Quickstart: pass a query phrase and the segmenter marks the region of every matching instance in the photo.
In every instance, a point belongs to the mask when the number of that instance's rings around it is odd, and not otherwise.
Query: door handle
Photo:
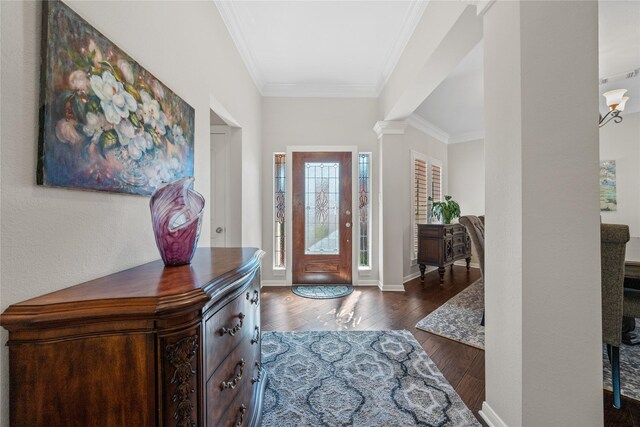
[[[223,232],[223,228],[221,227],[217,227],[215,231],[219,234]]]
[[[348,222],[344,225],[348,228],[351,227],[351,223],[349,222]]]

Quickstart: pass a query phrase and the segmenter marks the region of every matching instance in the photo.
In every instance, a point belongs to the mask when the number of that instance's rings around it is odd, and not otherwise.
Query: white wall
[[[476,140],[467,142],[452,144],[447,145],[448,153],[448,183],[449,193],[460,203],[462,215],[474,215],[478,216],[484,214],[485,204],[484,176],[485,174],[484,151],[484,140]]]
[[[442,184],[443,195],[450,194],[448,184],[447,172],[449,168],[448,164],[447,145],[433,137],[410,125],[406,128],[403,140],[403,161],[404,165],[385,165],[387,173],[398,173],[402,171],[404,182],[402,198],[406,201],[397,212],[402,216],[398,219],[403,223],[403,277],[405,278],[420,271],[418,265],[411,265],[411,257],[413,241],[412,226],[413,222],[412,209],[412,192],[413,184],[411,180],[411,151],[413,150],[432,158],[441,161],[443,169]]]
[[[623,121],[618,124],[611,122],[600,129],[600,160],[616,160],[617,200],[617,211],[610,212],[606,211],[601,212],[602,222],[607,223],[627,224],[630,228],[631,236],[640,237],[640,113],[630,114],[622,113]]]
[[[373,173],[371,197],[372,203],[372,226],[373,236],[371,260],[377,260],[378,252],[378,203],[377,196],[379,181],[375,174],[378,160],[377,139],[373,129],[377,116],[378,109],[377,99],[371,98],[291,98],[265,97],[262,101],[262,195],[262,208],[264,213],[262,223],[263,249],[267,252],[263,264],[263,276],[266,281],[276,280],[285,283],[284,275],[273,275],[273,152],[286,152],[286,146],[323,146],[356,145],[360,152],[372,152],[371,164]],[[378,280],[378,264],[374,261],[370,272],[360,274],[361,279]]]
[[[35,185],[36,152],[38,137],[38,112],[41,4],[33,2],[1,2],[1,135],[2,144],[1,185],[1,268],[0,311],[15,302],[82,282],[159,258],[150,225],[148,198],[116,194],[107,194],[40,187]],[[243,162],[243,244],[260,246],[261,240],[260,165],[261,98],[233,44],[213,2],[71,2],[71,7],[195,108],[195,168],[196,188],[209,200],[209,118],[210,96],[215,97],[242,126]],[[1,339],[2,371],[2,390],[1,425],[8,425],[8,392],[7,333],[3,329]],[[210,210],[206,207],[200,245],[209,244]]]
[[[495,2],[484,16],[484,52],[486,196],[485,262],[486,344],[486,397],[482,413],[495,425],[498,416],[506,425],[547,426],[599,426],[603,425],[602,346],[598,187],[598,161],[597,94],[598,63],[597,2],[544,1],[540,2]],[[549,101],[548,93],[553,93],[557,99],[572,99],[571,108]]]

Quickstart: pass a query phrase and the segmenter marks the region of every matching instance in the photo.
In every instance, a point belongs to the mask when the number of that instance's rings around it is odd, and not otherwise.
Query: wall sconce
[[[629,98],[628,96],[624,96],[627,91],[626,89],[616,89],[604,93],[603,96],[605,97],[607,105],[610,109],[604,117],[600,114],[599,127],[602,127],[612,120],[616,123],[622,122],[623,118],[619,115],[624,109],[626,103]]]

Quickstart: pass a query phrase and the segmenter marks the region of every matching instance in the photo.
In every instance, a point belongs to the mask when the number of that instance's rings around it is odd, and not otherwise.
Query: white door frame
[[[228,236],[227,232],[229,223],[230,213],[229,199],[230,189],[230,181],[229,170],[227,169],[225,173],[224,192],[224,222],[223,226],[224,234],[225,246],[228,246]],[[225,164],[230,166],[230,126],[226,125],[210,125],[210,135],[217,134],[223,134],[225,139]],[[218,196],[211,197],[211,236],[212,243],[214,239],[215,227],[213,223],[215,217],[215,206],[214,204]],[[211,193],[215,195],[215,186],[210,182]],[[216,170],[212,174],[210,170],[210,181],[216,177]],[[212,157],[213,145],[210,143],[210,157]],[[216,166],[211,161],[212,167]]]
[[[293,152],[351,152],[352,156],[352,214],[351,222],[352,262],[352,285],[358,285],[359,240],[360,230],[360,222],[357,217],[358,209],[358,178],[359,174],[358,163],[358,147],[354,145],[347,146],[287,146],[286,149],[286,208],[286,267],[286,281],[287,285],[292,286],[292,250],[293,246],[292,225],[292,184]]]

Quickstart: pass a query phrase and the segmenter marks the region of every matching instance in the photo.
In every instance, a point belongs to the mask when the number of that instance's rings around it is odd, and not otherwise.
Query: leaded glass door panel
[[[292,167],[293,250],[292,255],[293,266],[292,273],[293,284],[311,284],[332,283],[339,284],[352,283],[352,246],[351,169],[351,152],[294,152]]]

